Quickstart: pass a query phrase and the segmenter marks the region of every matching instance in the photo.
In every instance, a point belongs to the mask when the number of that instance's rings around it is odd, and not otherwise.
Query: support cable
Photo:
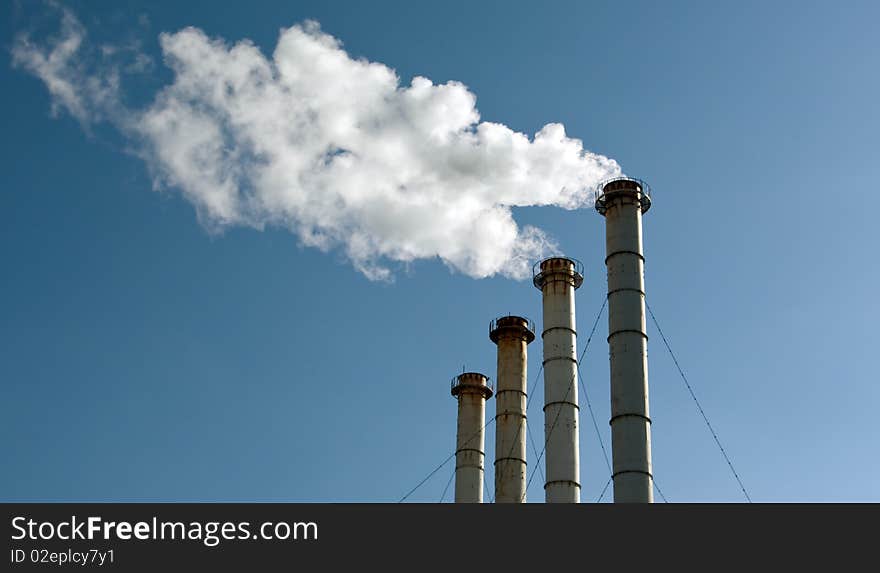
[[[649,304],[646,301],[646,306],[653,321],[685,385],[697,407],[716,444],[721,452],[727,464],[734,476],[748,503],[752,503],[752,500],[748,493],[732,463],[694,392],[667,340]]]
[[[613,479],[613,475],[608,477],[608,479],[605,484],[602,490],[602,491],[596,501],[596,503],[600,503],[604,497],[609,485],[610,485]]]
[[[660,496],[662,499],[664,503],[669,503],[668,500],[658,485],[657,486],[656,479],[655,479],[652,474],[652,483],[657,492]]]
[[[533,382],[527,398],[526,411],[528,417],[528,410],[538,382],[543,371],[544,366],[543,361]],[[526,423],[527,433],[532,445],[533,450],[537,461],[539,455],[533,438],[533,434],[530,432],[528,422]],[[543,469],[540,468],[540,464],[536,462],[536,466],[539,470],[544,480],[544,474]],[[527,492],[528,487],[526,487]]]
[[[607,452],[597,423],[585,385],[583,381],[583,377],[580,371],[580,367],[579,363],[577,368],[579,380],[583,394],[584,394],[590,415],[603,455],[609,473],[613,473]]]
[[[534,438],[532,432],[527,425],[527,434],[531,444],[533,453],[534,453],[536,460],[538,457],[538,452]],[[537,466],[542,477],[542,481],[545,480],[543,469],[540,468],[540,465]]]
[[[455,451],[447,457],[433,470],[423,479],[396,503],[402,503],[417,490],[453,458],[455,457],[458,451],[457,446]],[[465,441],[466,444],[482,433],[488,425],[495,421],[494,415],[480,430],[476,432]],[[484,472],[484,485],[485,483],[485,470]]]
[[[440,465],[431,472],[420,482],[416,486],[400,499],[397,503],[401,503],[405,500],[420,487],[456,455],[457,450],[443,460]],[[527,410],[538,381],[543,370],[543,364],[542,364],[532,384],[527,401]],[[466,443],[484,431],[491,423],[495,422],[497,415],[491,418],[483,427],[480,431],[469,437]],[[485,470],[484,472],[484,487],[486,487],[487,480],[485,478]]]
[[[447,482],[440,499],[439,503],[443,503],[444,500],[447,492],[455,476],[456,471],[454,470],[457,469],[453,467],[453,471],[452,471],[449,479]]]

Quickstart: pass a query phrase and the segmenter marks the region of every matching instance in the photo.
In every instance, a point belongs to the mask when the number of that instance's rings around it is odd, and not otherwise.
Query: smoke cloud
[[[122,53],[105,46],[99,51],[88,49],[85,29],[71,12],[63,8],[59,35],[39,43],[20,35],[12,50],[13,64],[42,79],[52,97],[53,111],[65,110],[85,127],[105,120],[120,130],[149,167],[157,188],[178,190],[195,207],[200,222],[213,231],[237,225],[261,229],[268,225],[288,228],[306,246],[341,252],[370,280],[391,280],[393,265],[437,257],[452,269],[477,278],[500,274],[519,279],[529,275],[530,263],[556,248],[542,229],[516,224],[511,206],[556,206],[573,210],[591,202],[589,191],[601,180],[621,173],[616,161],[585,150],[580,140],[568,137],[562,124],[549,123],[531,137],[498,123],[480,121],[475,95],[459,82],[436,84],[424,77],[414,77],[407,85],[386,65],[352,57],[313,20],[282,30],[271,58],[245,39],[232,45],[192,27],[158,36],[165,64],[173,71],[173,80],[155,94],[148,105],[136,108],[124,105],[119,82],[132,67],[95,54]]]

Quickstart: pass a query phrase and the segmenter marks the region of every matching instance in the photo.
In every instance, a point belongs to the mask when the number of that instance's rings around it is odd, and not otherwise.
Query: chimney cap
[[[555,256],[536,262],[533,266],[533,283],[540,291],[551,276],[562,275],[568,277],[568,282],[576,289],[580,287],[583,281],[584,268],[582,263],[576,259],[560,256]]]
[[[465,372],[452,378],[451,385],[451,394],[457,397],[462,393],[481,393],[485,399],[491,398],[494,393],[494,387],[487,376],[481,373],[473,372]]]
[[[600,214],[604,215],[607,209],[607,204],[609,197],[616,196],[628,195],[637,197],[641,206],[642,213],[646,212],[650,209],[652,202],[652,191],[650,185],[643,180],[632,177],[623,176],[605,180],[599,183],[593,193],[595,208]]]
[[[532,342],[535,338],[535,327],[533,322],[529,319],[524,317],[511,315],[507,315],[491,320],[489,326],[489,339],[497,344],[503,334],[507,333],[511,338],[523,338],[527,344]]]

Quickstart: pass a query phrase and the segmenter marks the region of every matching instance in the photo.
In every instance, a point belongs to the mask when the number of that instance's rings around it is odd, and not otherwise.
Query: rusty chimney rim
[[[607,204],[609,199],[614,196],[619,196],[628,195],[637,197],[641,206],[641,210],[643,214],[649,210],[652,204],[652,190],[650,186],[646,181],[632,177],[622,176],[605,180],[599,183],[593,192],[594,204],[596,209],[600,214],[604,215],[607,209]]]
[[[521,338],[525,340],[527,344],[532,342],[535,338],[535,327],[533,322],[529,319],[524,317],[512,315],[507,315],[491,320],[489,326],[489,339],[497,344],[503,334],[507,334],[510,338]]]
[[[476,393],[481,393],[485,399],[489,399],[494,393],[494,387],[488,376],[477,372],[465,372],[452,378],[451,383],[451,394],[456,397],[463,392],[469,391]]]
[[[573,258],[561,256],[553,256],[537,262],[533,265],[533,285],[541,291],[549,278],[555,275],[565,275],[575,288],[579,288],[583,282],[584,268],[583,264],[578,260]]]

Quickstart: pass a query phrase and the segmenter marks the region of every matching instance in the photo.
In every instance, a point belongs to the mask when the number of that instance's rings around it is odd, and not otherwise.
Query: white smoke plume
[[[259,229],[272,224],[290,229],[303,244],[325,250],[341,249],[354,266],[371,279],[390,280],[393,264],[437,257],[451,268],[477,278],[500,274],[519,279],[529,275],[529,263],[556,248],[542,230],[531,226],[519,227],[511,215],[512,206],[555,206],[572,210],[590,203],[590,191],[600,180],[621,173],[616,161],[584,150],[581,140],[568,137],[561,123],[547,124],[531,138],[498,123],[480,121],[474,94],[458,81],[436,85],[424,77],[415,77],[405,86],[391,67],[350,56],[338,41],[310,21],[282,30],[271,59],[246,39],[232,45],[192,27],[159,36],[165,64],[174,72],[173,81],[158,92],[147,107],[127,108],[120,99],[119,66],[89,62],[83,26],[64,8],[60,35],[39,44],[21,35],[13,47],[13,63],[40,78],[49,90],[55,110],[64,108],[85,126],[106,119],[122,131],[148,163],[157,187],[177,189],[195,206],[201,223],[214,230],[240,224]]]

